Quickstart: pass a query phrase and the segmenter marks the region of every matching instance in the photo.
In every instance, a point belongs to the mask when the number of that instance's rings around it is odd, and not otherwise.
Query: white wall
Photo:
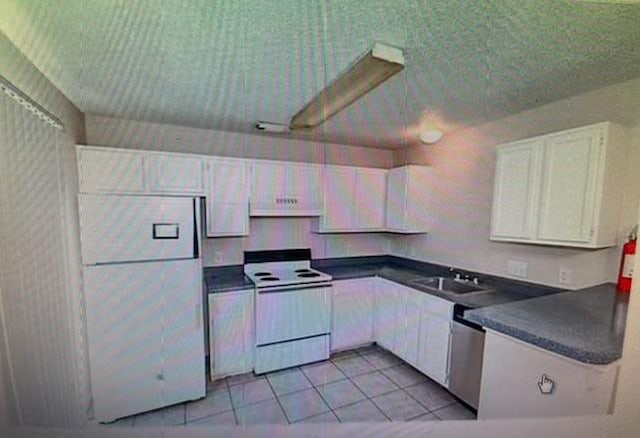
[[[429,188],[433,201],[423,208],[431,220],[430,232],[426,235],[392,238],[391,249],[393,254],[466,269],[506,276],[507,259],[529,262],[528,281],[558,286],[559,267],[570,268],[573,273],[572,289],[616,280],[620,248],[597,250],[581,250],[530,245],[489,242],[490,219],[496,144],[608,120],[634,128],[626,175],[627,182],[620,187],[624,194],[626,208],[621,217],[620,232],[622,241],[636,219],[635,215],[640,201],[640,175],[634,167],[640,162],[640,78],[556,102],[493,122],[447,135],[436,145],[415,147],[396,153],[396,163],[426,164],[432,166],[434,177]]]
[[[3,374],[0,391],[9,410],[10,423],[31,426],[78,426],[85,421],[88,398],[87,362],[83,334],[78,225],[76,201],[77,183],[74,143],[85,141],[83,114],[74,106],[0,33],[0,72],[11,82],[63,121],[67,127],[63,133],[45,125],[4,95],[0,96],[0,167],[0,232],[2,243],[0,247],[0,297],[3,313],[0,317],[5,336],[0,349],[0,361]],[[16,398],[8,387],[11,383],[16,387]]]
[[[393,167],[394,155],[393,151],[355,146],[314,142],[276,136],[254,135],[199,129],[146,122],[132,121],[92,115],[88,115],[86,119],[87,143],[92,145],[157,150],[250,158],[257,158],[386,168]],[[243,264],[243,251],[252,250],[310,247],[314,258],[357,256],[387,254],[389,247],[389,236],[383,234],[319,235],[311,232],[311,218],[251,218],[250,235],[245,238],[227,238],[205,239],[203,246],[203,257],[205,266],[215,266]]]

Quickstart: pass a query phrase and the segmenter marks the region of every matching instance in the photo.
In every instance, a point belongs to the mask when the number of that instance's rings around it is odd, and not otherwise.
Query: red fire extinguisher
[[[630,292],[631,288],[633,273],[633,268],[636,250],[637,234],[638,225],[636,225],[629,235],[629,239],[623,246],[622,256],[619,273],[617,287],[618,291],[623,292]]]

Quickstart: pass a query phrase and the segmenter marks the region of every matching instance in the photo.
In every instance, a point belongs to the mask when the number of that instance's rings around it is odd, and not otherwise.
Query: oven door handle
[[[267,294],[274,293],[289,292],[293,291],[315,289],[324,288],[328,288],[332,287],[331,283],[324,283],[322,284],[316,284],[298,285],[287,287],[280,287],[276,286],[272,288],[258,288],[257,291],[258,294]]]

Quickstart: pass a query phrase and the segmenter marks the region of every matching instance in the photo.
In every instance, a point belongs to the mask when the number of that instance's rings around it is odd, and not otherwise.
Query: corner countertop
[[[542,348],[585,363],[604,365],[621,358],[629,294],[617,292],[615,285],[609,283],[581,290],[570,291],[533,299],[476,309],[465,312],[464,318],[488,328]]]
[[[339,280],[378,276],[464,306],[472,309],[523,300],[561,292],[559,289],[517,281],[481,274],[476,274],[480,277],[481,283],[489,290],[465,294],[455,294],[435,291],[414,283],[414,280],[428,276],[450,276],[448,268],[443,266],[395,257],[387,257],[383,260],[368,261],[365,256],[354,261],[350,259],[340,263],[336,259],[320,260],[313,264],[314,268],[332,276],[334,280]]]
[[[428,276],[449,276],[448,267],[391,256],[376,256],[338,259],[313,260],[312,264],[314,268],[332,276],[334,280],[342,280],[378,276],[437,296],[468,308],[463,315],[464,319],[566,357],[590,364],[607,364],[621,358],[628,294],[618,294],[613,283],[574,291],[564,291],[560,289],[480,274],[480,280],[491,290],[460,295],[435,292],[412,283],[415,279]],[[204,276],[208,293],[221,293],[254,288],[252,282],[244,275],[242,265],[216,268],[205,268]]]
[[[334,280],[352,279],[377,276],[423,291],[469,308],[476,308],[511,302],[560,292],[560,289],[553,288],[479,274],[481,281],[491,289],[483,292],[461,295],[437,292],[413,283],[413,280],[427,276],[449,276],[448,267],[391,256],[371,256],[369,257],[359,257],[315,260],[311,262],[313,268],[332,276]],[[208,293],[222,293],[253,288],[253,283],[244,275],[242,265],[222,267],[209,267],[204,269],[204,278]]]

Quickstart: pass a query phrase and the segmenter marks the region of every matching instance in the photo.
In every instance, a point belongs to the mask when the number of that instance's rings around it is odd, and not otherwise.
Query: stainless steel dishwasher
[[[462,316],[467,307],[457,304],[454,307],[450,356],[449,389],[453,394],[477,410],[479,400],[483,358],[485,331],[481,326],[464,320]]]

